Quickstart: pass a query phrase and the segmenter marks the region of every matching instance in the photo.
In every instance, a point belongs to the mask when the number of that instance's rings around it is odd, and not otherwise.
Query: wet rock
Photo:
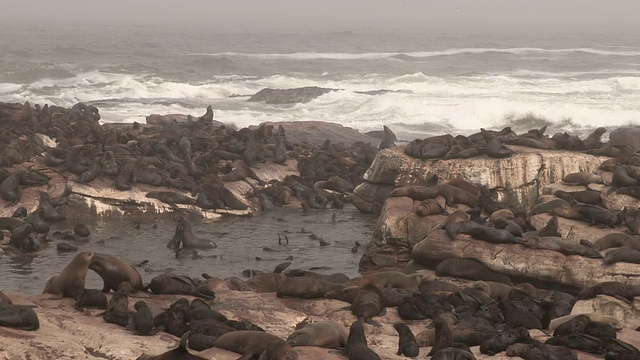
[[[264,88],[252,96],[246,101],[251,102],[264,102],[268,104],[287,104],[306,103],[317,98],[318,97],[332,91],[336,91],[337,89],[324,88],[315,86],[308,86],[310,87],[305,87],[290,89],[280,89]]]

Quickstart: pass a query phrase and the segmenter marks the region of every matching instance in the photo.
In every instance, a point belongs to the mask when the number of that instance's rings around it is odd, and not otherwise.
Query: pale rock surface
[[[596,313],[613,317],[626,327],[633,329],[640,327],[640,300],[637,296],[631,304],[630,304],[611,296],[605,295],[598,295],[594,298],[585,300],[579,300],[573,305],[572,314],[592,313]],[[640,337],[640,331],[636,336]]]
[[[567,174],[583,171],[596,172],[599,165],[608,157],[600,157],[576,152],[556,150],[543,150],[519,146],[508,146],[517,153],[508,158],[500,159],[491,158],[484,155],[467,159],[435,160],[422,160],[404,154],[404,147],[394,147],[380,151],[371,166],[365,174],[364,178],[368,183],[400,186],[409,185],[423,185],[431,174],[437,174],[441,182],[454,178],[459,177],[476,184],[486,185],[497,195],[497,199],[506,202],[515,210],[527,211],[536,200],[544,187],[562,180]],[[365,185],[360,185],[353,191],[358,196]]]
[[[558,217],[558,230],[562,237],[575,242],[578,243],[583,239],[594,241],[604,236],[613,232],[624,232],[626,229],[625,225],[614,228],[591,226],[586,222],[578,220],[567,219],[562,217]],[[539,229],[545,226],[552,217],[553,216],[546,213],[532,215],[530,222],[535,228]]]

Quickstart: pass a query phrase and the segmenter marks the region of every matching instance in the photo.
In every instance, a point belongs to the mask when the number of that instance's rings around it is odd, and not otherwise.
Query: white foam
[[[18,90],[22,87],[22,85],[13,83],[0,83],[0,94],[14,92]]]
[[[640,50],[612,50],[589,48],[572,48],[550,49],[530,47],[516,47],[514,48],[455,48],[438,51],[429,51],[398,53],[388,52],[352,53],[331,53],[309,52],[285,53],[245,53],[233,52],[211,53],[187,53],[186,56],[245,57],[272,60],[372,60],[392,58],[398,60],[398,55],[416,58],[427,58],[439,56],[449,56],[465,54],[474,54],[497,53],[520,55],[527,54],[559,54],[582,53],[605,56],[640,56]]]

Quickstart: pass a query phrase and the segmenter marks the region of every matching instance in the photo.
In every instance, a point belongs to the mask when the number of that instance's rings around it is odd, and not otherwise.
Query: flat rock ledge
[[[156,355],[174,348],[180,339],[163,332],[147,337],[134,335],[124,328],[104,322],[97,314],[103,310],[87,310],[80,312],[73,309],[74,299],[48,300],[49,294],[29,296],[17,294],[8,294],[16,304],[34,305],[40,321],[40,330],[31,332],[0,327],[0,359],[14,360],[87,359],[132,360],[144,353]],[[356,318],[348,311],[334,311],[348,304],[342,301],[325,299],[307,300],[276,297],[274,293],[260,293],[219,290],[213,307],[229,318],[249,320],[264,328],[268,332],[285,340],[295,329],[295,325],[306,319],[312,321],[327,319],[335,320],[348,327]],[[369,325],[365,325],[365,331],[370,347],[378,353],[382,359],[406,359],[397,355],[398,335],[391,325],[401,321],[395,308],[388,308],[385,316],[376,318],[383,326],[379,328]],[[311,347],[296,347],[301,359],[315,360],[325,359],[330,360],[347,359],[340,350]],[[154,295],[144,299],[155,315],[182,296],[173,295]],[[238,354],[213,347],[202,352],[190,351],[207,359],[234,360],[238,358]],[[625,327],[618,334],[618,338],[640,347],[640,337],[631,328]],[[429,320],[407,322],[414,334],[420,333],[429,324]],[[494,356],[481,355],[476,345],[472,350],[477,359],[508,359],[504,352]],[[549,337],[544,331],[530,330],[532,337],[543,341]],[[578,359],[597,359],[594,355],[578,352]],[[580,310],[594,311],[589,302],[582,302]],[[424,358],[432,347],[421,347],[419,358]],[[183,296],[191,301],[193,297]]]
[[[543,188],[551,184],[561,181],[564,176],[571,173],[583,171],[595,173],[601,163],[608,158],[576,152],[557,150],[543,150],[519,146],[507,146],[517,153],[508,158],[498,159],[484,155],[466,159],[440,160],[442,159],[424,160],[405,155],[403,147],[388,148],[380,151],[364,176],[365,182],[354,189],[354,195],[362,200],[353,202],[361,211],[379,213],[389,192],[395,187],[410,185],[424,185],[429,176],[436,174],[442,182],[455,178],[461,178],[471,183],[487,185],[498,200],[506,203],[515,211],[527,211],[535,203]]]

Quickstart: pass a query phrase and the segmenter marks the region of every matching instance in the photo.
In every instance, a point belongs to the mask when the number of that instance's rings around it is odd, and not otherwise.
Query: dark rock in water
[[[323,88],[315,86],[307,87],[289,89],[276,89],[266,88],[261,90],[246,101],[257,102],[263,101],[268,104],[285,104],[306,103],[320,96],[332,91],[337,91],[337,89]]]
[[[78,224],[74,226],[74,233],[80,236],[85,237],[89,236],[90,235],[90,231],[85,225],[81,224]]]
[[[58,252],[74,252],[78,250],[78,247],[67,243],[58,243],[56,248]]]

